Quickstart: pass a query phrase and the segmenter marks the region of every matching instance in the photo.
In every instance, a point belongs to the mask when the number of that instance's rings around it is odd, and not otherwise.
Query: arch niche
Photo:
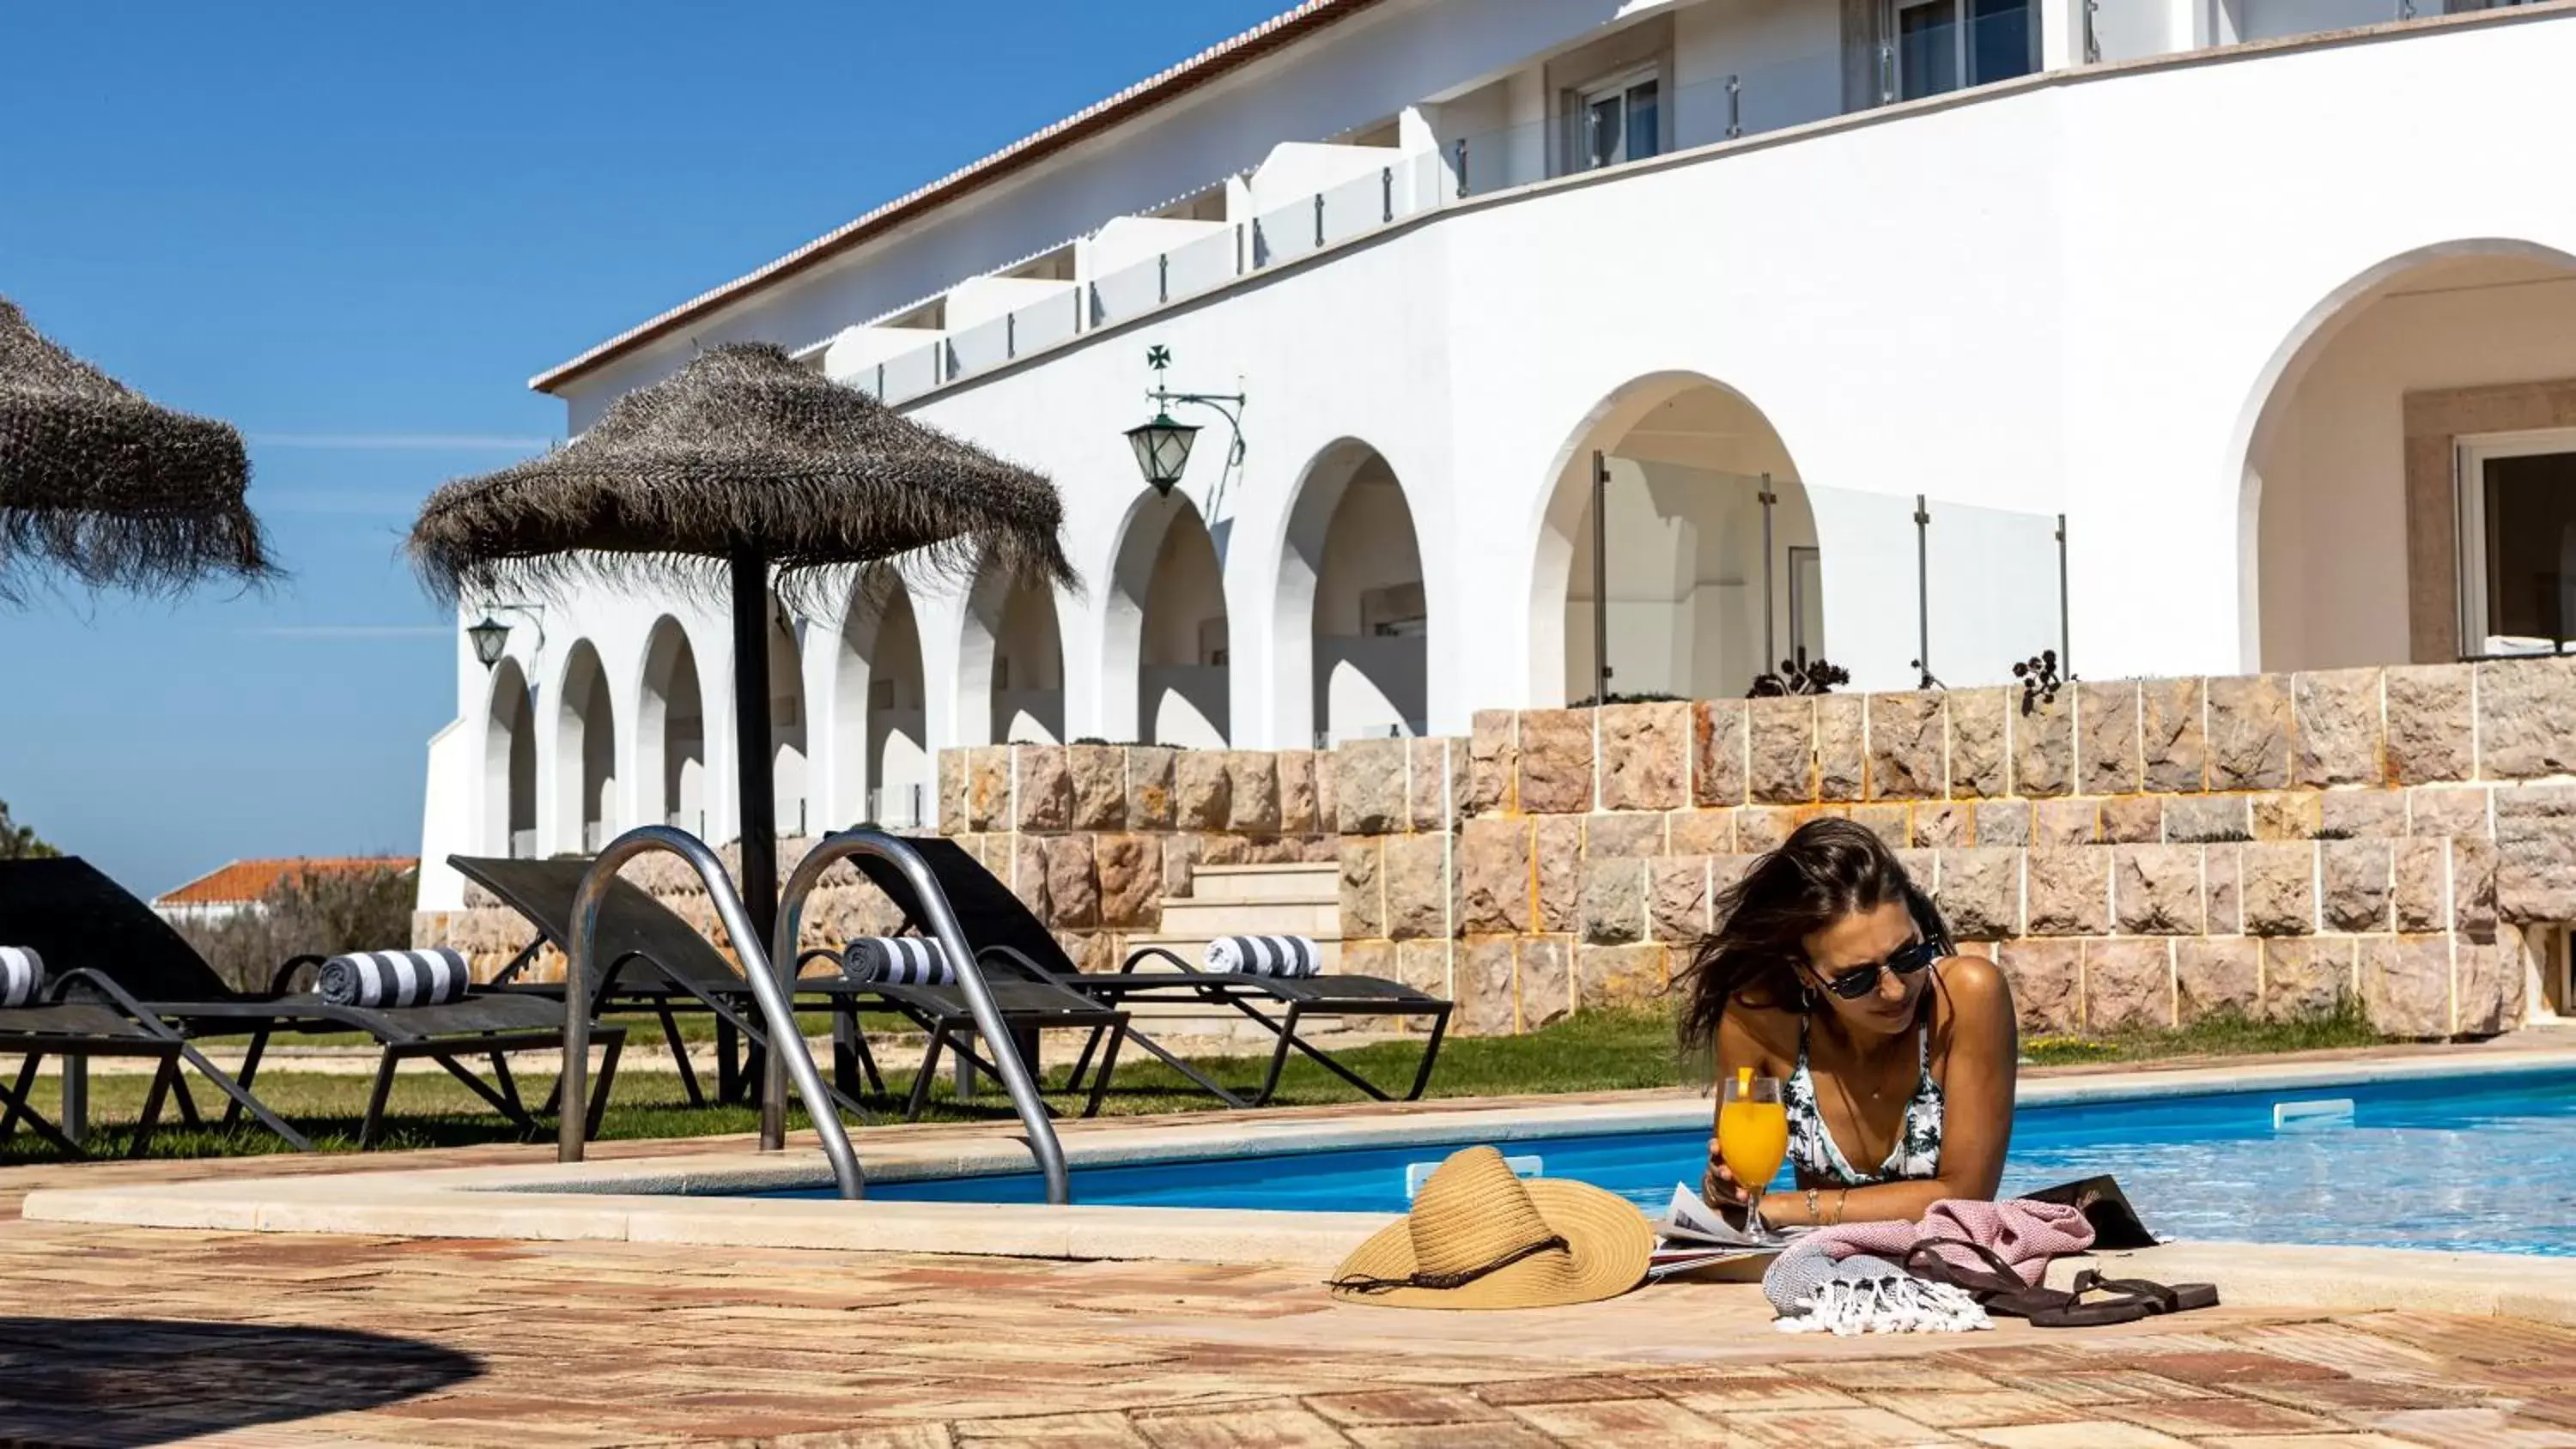
[[[967,600],[958,664],[958,738],[965,742],[1061,744],[1065,741],[1064,681],[1058,609],[1054,590],[1042,580],[1002,575],[988,569],[980,572]]]
[[[704,837],[708,824],[707,774],[705,766],[705,720],[698,667],[687,634],[676,620],[666,615],[655,623],[648,637],[637,727],[637,765],[643,799],[654,818]]]
[[[801,628],[772,597],[769,631],[770,755],[775,821],[780,831],[803,837],[819,825],[809,811],[810,756],[798,633]]]
[[[1596,695],[1596,607],[1606,628],[1612,696],[1741,697],[1757,674],[1798,651],[1815,658],[1827,654],[1824,567],[1814,512],[1784,441],[1760,410],[1735,390],[1700,375],[1667,373],[1638,378],[1593,408],[1555,464],[1555,480],[1539,523],[1531,605],[1531,697],[1538,702],[1581,703]],[[1607,588],[1594,575],[1593,458],[1597,450],[1608,469],[1604,497]],[[1761,499],[1766,474],[1773,499],[1767,572]]]
[[[1322,451],[1307,469],[1290,512],[1280,565],[1273,652],[1279,740],[1290,745],[1426,732],[1431,625],[1414,522],[1399,480],[1385,457],[1366,443],[1345,438]]]
[[[556,724],[554,829],[564,848],[592,854],[618,831],[616,803],[616,733],[609,684],[597,648],[586,638],[573,645],[565,667]]]
[[[2442,663],[2473,654],[2547,652],[2576,637],[2576,256],[2524,242],[2489,238],[2443,243],[2398,255],[2337,287],[2293,327],[2252,393],[2241,428],[2238,571],[2241,649],[2247,670],[2292,671],[2412,662]]]
[[[833,806],[838,821],[870,821],[892,828],[913,828],[928,824],[933,812],[932,760],[927,748],[924,679],[918,625],[909,593],[900,575],[891,566],[877,565],[863,571],[854,587],[842,626],[835,675],[835,754],[839,797]]]
[[[1111,574],[1104,645],[1104,723],[1108,737],[1193,748],[1225,749],[1230,736],[1230,644],[1219,551],[1193,503],[1178,491],[1165,498],[1143,498],[1132,513]]]
[[[492,853],[514,857],[532,857],[536,852],[536,746],[533,701],[527,678],[516,658],[505,658],[492,670],[486,716],[484,787],[486,846]]]

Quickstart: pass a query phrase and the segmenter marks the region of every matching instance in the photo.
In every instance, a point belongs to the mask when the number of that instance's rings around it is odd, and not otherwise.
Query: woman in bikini
[[[1691,1051],[1712,1051],[1718,1081],[1749,1067],[1754,1076],[1781,1078],[1797,1191],[1769,1193],[1762,1218],[1774,1226],[1917,1219],[1936,1200],[1995,1196],[2009,1144],[2018,1048],[2015,1008],[2003,973],[1982,957],[1956,955],[1937,910],[1877,834],[1847,820],[1811,821],[1766,856],[1719,902],[1720,927],[1696,951],[1682,1025]],[[1712,1141],[1703,1195],[1714,1206],[1741,1208],[1746,1195],[1725,1168]]]

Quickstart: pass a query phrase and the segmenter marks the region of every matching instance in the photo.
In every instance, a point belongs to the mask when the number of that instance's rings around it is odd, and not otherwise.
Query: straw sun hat
[[[1609,1298],[1632,1290],[1646,1274],[1655,1238],[1637,1207],[1604,1189],[1569,1180],[1521,1180],[1492,1146],[1463,1149],[1443,1162],[1420,1187],[1410,1214],[1374,1235],[1344,1261],[1328,1284],[1336,1298],[1385,1306],[1458,1309],[1503,1309],[1564,1305]]]

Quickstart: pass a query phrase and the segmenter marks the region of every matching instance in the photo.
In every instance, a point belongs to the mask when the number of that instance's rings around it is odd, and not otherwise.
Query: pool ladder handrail
[[[773,1048],[767,1057],[793,1075],[795,1089],[819,1135],[842,1199],[857,1200],[864,1195],[864,1179],[850,1140],[804,1044],[791,1006],[731,878],[711,849],[699,838],[669,825],[646,825],[629,830],[607,843],[585,874],[575,898],[565,984],[566,1017],[560,1099],[572,1104],[586,1100],[589,1028],[599,914],[609,886],[624,863],[657,849],[679,855],[702,880],[735,951],[769,1030]],[[558,1160],[569,1164],[583,1160],[587,1125],[582,1112],[570,1109],[560,1114]],[[781,1087],[773,1085],[770,1101],[783,1104]]]
[[[938,943],[964,991],[971,1014],[1027,1136],[1027,1142],[1043,1176],[1048,1204],[1061,1205],[1071,1202],[1068,1168],[1054,1124],[998,1006],[980,961],[970,947],[937,878],[916,849],[898,837],[879,829],[859,827],[826,836],[801,859],[781,891],[772,960],[783,979],[795,970],[800,921],[805,900],[831,865],[861,855],[887,862],[904,877],[927,919],[919,923]],[[784,1141],[783,1069],[798,1071],[799,1092],[809,1104],[822,1099],[818,1087],[805,1085],[814,1069],[806,1051],[769,1054],[765,1068],[761,1147],[773,1151]],[[801,1035],[778,1038],[802,1043]]]

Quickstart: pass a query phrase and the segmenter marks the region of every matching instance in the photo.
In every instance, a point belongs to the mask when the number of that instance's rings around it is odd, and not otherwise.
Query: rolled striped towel
[[[958,979],[938,941],[922,936],[895,937],[860,937],[850,941],[843,955],[843,975],[856,981],[903,985],[951,985]]]
[[[41,956],[31,948],[0,945],[0,1007],[19,1008],[39,999],[44,987],[45,974]]]
[[[451,948],[351,952],[326,959],[320,968],[317,989],[321,997],[335,1005],[368,1008],[398,1008],[445,1004],[463,999],[471,989],[470,972],[465,956]]]
[[[1209,942],[1205,955],[1205,964],[1209,972],[1292,978],[1312,977],[1320,974],[1322,963],[1320,949],[1312,939],[1299,936],[1225,936]]]

